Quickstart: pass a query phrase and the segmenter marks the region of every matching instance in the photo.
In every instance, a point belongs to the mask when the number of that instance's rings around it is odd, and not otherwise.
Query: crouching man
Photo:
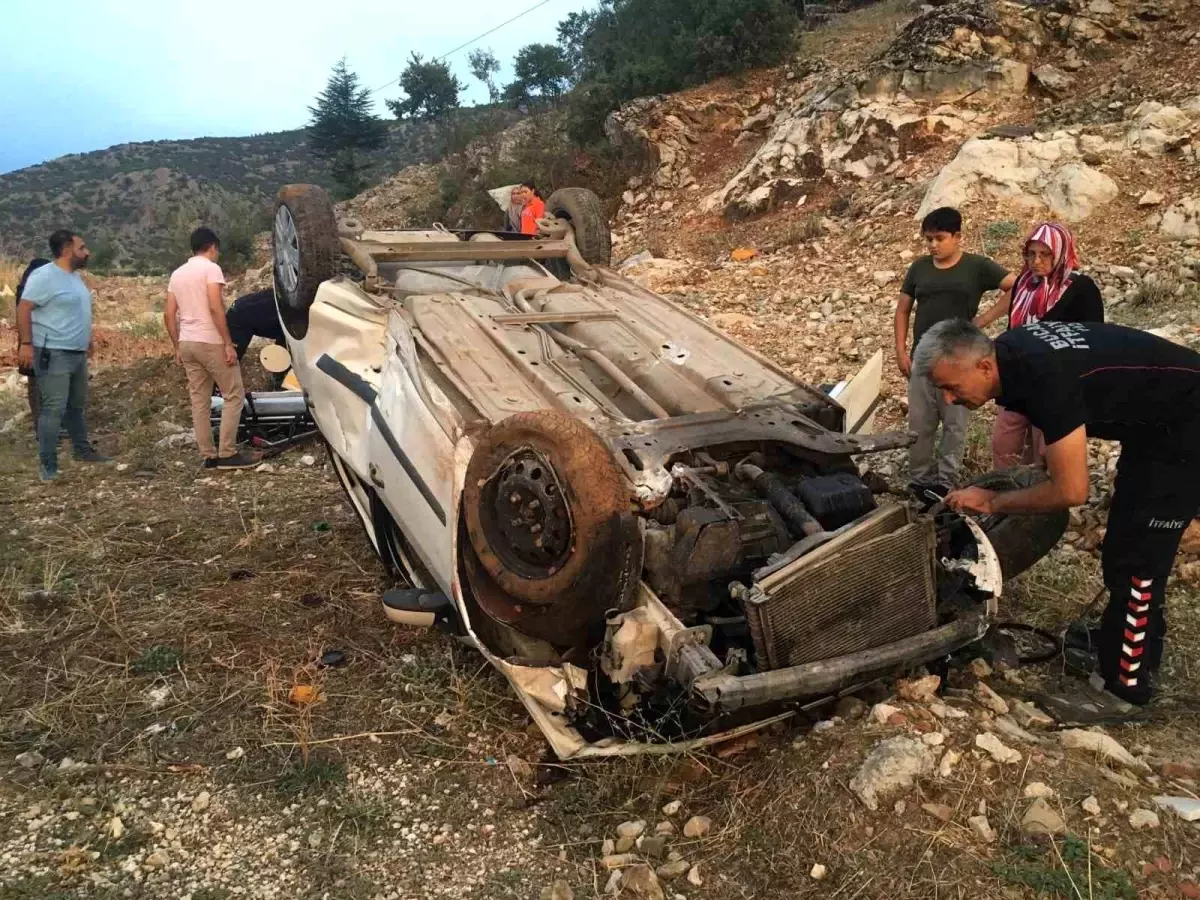
[[[1098,717],[1135,712],[1128,704],[1145,705],[1151,698],[1163,653],[1165,632],[1164,589],[1183,532],[1200,506],[1200,354],[1145,332],[1110,324],[1043,322],[1007,331],[994,342],[969,322],[954,320],[935,324],[923,338],[914,356],[914,374],[929,378],[949,402],[975,409],[992,400],[1027,417],[1045,435],[1048,481],[1023,490],[999,493],[973,487],[951,492],[945,500],[955,510],[983,513],[1040,513],[1084,504],[1089,497],[1088,436],[1122,443],[1102,553],[1103,578],[1110,595],[1095,642],[1105,690],[1081,704]]]

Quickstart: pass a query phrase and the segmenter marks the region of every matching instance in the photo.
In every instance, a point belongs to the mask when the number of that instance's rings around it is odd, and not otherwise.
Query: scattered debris
[[[1008,716],[1002,715],[990,722],[992,728],[997,732],[1007,738],[1025,743],[1036,744],[1043,740],[1026,731]]]
[[[1071,729],[1059,732],[1059,740],[1062,746],[1069,750],[1082,750],[1094,753],[1104,759],[1140,771],[1147,772],[1151,769],[1146,762],[1135,757],[1115,739],[1101,732]]]
[[[962,753],[949,748],[943,755],[938,766],[938,773],[939,777],[946,778],[950,777],[954,768],[961,759]]]
[[[1162,809],[1168,809],[1176,813],[1183,821],[1192,822],[1200,820],[1200,799],[1189,797],[1159,795],[1153,798],[1153,802]]]
[[[815,880],[823,880],[827,874],[827,870],[825,865],[816,862],[810,870],[810,877]]]
[[[526,760],[515,754],[508,754],[505,759],[506,765],[513,776],[518,782],[526,782],[534,779],[534,770],[532,765]]]
[[[1028,799],[1039,798],[1050,799],[1056,796],[1056,792],[1049,786],[1041,782],[1031,782],[1025,785],[1023,792],[1023,796]]]
[[[678,813],[682,806],[682,801],[678,800],[673,800],[664,805],[661,810],[662,814],[668,816],[673,816]]]
[[[980,680],[975,686],[975,691],[977,699],[983,706],[999,715],[1007,715],[1009,711],[1008,703],[986,684]]]
[[[604,855],[601,859],[601,863],[604,868],[608,870],[617,869],[632,865],[637,862],[637,856],[632,853],[627,852],[623,853],[615,853]]]
[[[869,809],[876,811],[880,797],[899,789],[911,786],[916,777],[929,775],[934,771],[935,761],[933,751],[918,739],[899,736],[883,740],[872,750],[849,785]]]
[[[44,757],[36,750],[19,753],[15,758],[16,761],[21,767],[29,769],[40,767],[45,761]]]
[[[1008,747],[992,733],[986,732],[976,736],[974,745],[986,752],[997,762],[1003,764],[1013,764],[1019,762],[1022,758],[1022,754],[1018,751]]]
[[[225,758],[230,761],[236,761],[242,759],[245,755],[244,747],[238,746],[229,751],[225,754]]]
[[[901,680],[898,685],[898,693],[901,698],[915,703],[929,703],[936,699],[941,682],[940,675],[929,675],[924,677],[912,680]]]
[[[682,859],[676,859],[668,862],[657,868],[656,872],[659,877],[668,880],[683,876],[690,869],[690,864],[686,861]]]
[[[1082,801],[1081,808],[1088,814],[1094,816],[1099,814],[1101,810],[1098,800],[1095,796],[1089,796]]]
[[[899,709],[886,703],[878,703],[871,709],[871,718],[879,724],[884,725],[888,724],[892,717],[899,713]]]
[[[1021,827],[1024,833],[1031,836],[1044,835],[1058,835],[1066,833],[1066,824],[1061,815],[1057,812],[1042,798],[1036,798],[1026,812],[1022,820]]]
[[[929,706],[930,711],[937,717],[943,719],[964,719],[969,718],[969,714],[964,711],[942,703],[934,703]]]
[[[1024,728],[1051,728],[1055,724],[1054,720],[1031,703],[1021,700],[1012,700],[1009,704],[1013,718],[1017,724]]]
[[[314,702],[319,698],[315,687],[311,685],[294,685],[289,692],[289,701],[295,705],[306,705]]]
[[[617,826],[617,834],[619,838],[627,838],[632,840],[638,838],[645,830],[647,824],[645,820],[636,820],[634,821],[626,821]]]
[[[937,819],[944,824],[950,822],[953,817],[954,809],[946,804],[934,803],[926,803],[921,806],[922,810]]]
[[[1132,813],[1129,817],[1129,823],[1130,827],[1136,830],[1158,828],[1160,824],[1159,816],[1153,811],[1139,808]]]
[[[997,838],[996,832],[992,829],[986,816],[984,815],[978,815],[969,817],[968,824],[972,831],[978,839],[985,843],[993,843]]]
[[[574,892],[566,881],[559,879],[554,881],[551,885],[544,887],[541,892],[540,900],[574,900]]]
[[[635,863],[622,871],[619,886],[620,896],[642,900],[665,900],[665,895],[654,871],[646,863]]]
[[[968,669],[976,678],[981,679],[989,677],[992,673],[992,669],[989,663],[985,660],[981,658],[975,658],[969,664]]]
[[[701,838],[707,835],[711,829],[711,819],[706,816],[694,816],[688,820],[684,826],[683,833],[685,837],[694,838]]]

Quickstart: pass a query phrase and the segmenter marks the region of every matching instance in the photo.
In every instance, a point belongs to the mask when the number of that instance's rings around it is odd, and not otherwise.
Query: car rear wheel
[[[559,646],[578,644],[604,622],[606,610],[627,606],[638,581],[642,557],[642,540],[623,481],[610,452],[596,434],[581,421],[552,411],[515,414],[492,428],[477,444],[467,469],[463,500],[466,529],[478,565],[472,574],[481,606],[489,615],[525,633]]]
[[[584,188],[570,187],[556,190],[546,202],[547,213],[558,218],[569,220],[575,235],[576,246],[585,260],[590,264],[608,266],[611,262],[611,234],[603,205],[596,193]]]
[[[980,524],[997,554],[1004,579],[1009,580],[1027,570],[1053,549],[1064,535],[1069,523],[1069,511],[1063,510],[1044,514],[1001,514],[983,517]],[[1031,487],[1047,480],[1048,475],[1037,467],[1019,467],[989,473],[973,480],[967,485],[994,491],[1009,491]]]
[[[272,233],[273,267],[277,307],[284,326],[293,338],[300,339],[307,333],[309,309],[314,301],[320,284],[336,275],[340,250],[337,225],[331,199],[323,189],[315,185],[293,184],[282,187],[277,195]]]

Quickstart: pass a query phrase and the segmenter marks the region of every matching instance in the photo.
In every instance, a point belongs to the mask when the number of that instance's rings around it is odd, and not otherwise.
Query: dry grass
[[[387,582],[338,488],[321,465],[307,470],[283,456],[286,473],[206,478],[193,457],[152,449],[165,419],[184,424],[181,379],[167,360],[148,360],[130,370],[107,370],[94,379],[92,417],[99,446],[131,466],[126,472],[67,465],[61,482],[47,486],[35,483],[32,438],[19,428],[1,438],[0,457],[9,476],[0,487],[0,505],[13,512],[0,553],[0,743],[17,752],[30,746],[91,761],[142,753],[209,760],[238,745],[272,745],[281,762],[306,755],[309,744],[331,736],[401,727],[416,734],[458,693],[451,682],[414,698],[395,679],[413,667],[438,669],[458,652],[441,640],[389,627],[378,611],[377,597]],[[511,715],[516,706],[498,682],[490,685],[487,716]],[[299,706],[287,699],[294,684],[311,684],[323,701]],[[328,649],[343,650],[350,662],[345,669],[319,669],[315,661]],[[166,705],[154,709],[148,691],[164,684],[171,689]],[[400,697],[381,712],[382,698]]]
[[[14,310],[15,302],[15,292],[25,265],[14,260],[0,255],[0,317],[12,317]],[[10,292],[14,295],[9,297]]]
[[[321,818],[332,846],[313,858],[312,881],[348,897],[370,897],[386,879],[368,850],[394,811],[354,775],[400,758],[421,763],[410,791],[478,797],[501,816],[528,816],[539,847],[518,863],[498,847],[480,897],[529,897],[549,882],[549,872],[565,873],[578,897],[599,897],[609,874],[599,864],[599,844],[623,820],[645,818],[653,829],[665,801],[683,800],[677,828],[692,814],[711,816],[714,830],[702,838],[673,837],[670,845],[699,867],[705,897],[956,897],[1025,896],[1079,877],[1079,842],[1033,848],[1020,834],[1024,782],[1052,782],[1068,820],[1079,834],[1078,800],[1095,793],[1107,811],[1131,799],[1125,790],[1102,779],[1091,761],[1029,754],[1018,777],[969,755],[951,778],[925,780],[905,795],[905,812],[867,812],[846,788],[866,752],[895,730],[862,722],[811,735],[804,717],[782,724],[739,755],[538,765],[536,781],[516,779],[502,764],[509,753],[535,761],[545,748],[506,684],[479,656],[435,635],[392,628],[378,613],[376,597],[387,582],[331,476],[282,457],[283,472],[206,479],[189,457],[150,450],[164,419],[183,422],[183,385],[167,360],[151,360],[96,376],[94,417],[103,446],[133,464],[127,472],[73,468],[62,483],[43,488],[32,480],[32,444],[24,433],[0,435],[1,505],[12,512],[0,556],[0,746],[7,755],[35,746],[52,761],[69,754],[98,773],[108,769],[161,778],[169,764],[257,795],[256,802],[280,809],[281,829],[292,823],[284,810],[298,795],[322,797]],[[1200,690],[1200,622],[1194,595],[1175,593],[1168,696],[1176,702],[1169,720],[1118,734],[1125,743],[1151,743],[1160,754],[1184,759],[1197,722],[1182,700]],[[1056,627],[1081,613],[1099,580],[1094,558],[1048,558],[1005,593],[1004,616]],[[1188,827],[1165,818],[1161,834],[1130,837],[1117,815],[1092,836],[1097,852],[1087,857],[1097,898],[1138,860],[1166,852],[1178,872],[1195,865],[1196,843]],[[981,846],[964,825],[983,800],[1001,841]],[[315,660],[334,647],[350,658],[346,668],[320,668]],[[956,812],[947,825],[920,810],[923,802],[944,803]],[[294,685],[312,686],[318,701],[299,705],[290,696]],[[827,880],[815,883],[808,873],[817,861],[829,868]],[[948,743],[968,751],[972,725]],[[458,805],[444,812],[451,824],[470,814]],[[1029,686],[1054,672],[1026,670]],[[235,746],[247,750],[240,762],[224,759]],[[953,669],[951,688],[969,686]],[[885,698],[886,683],[867,699]],[[5,395],[0,413],[17,403]]]

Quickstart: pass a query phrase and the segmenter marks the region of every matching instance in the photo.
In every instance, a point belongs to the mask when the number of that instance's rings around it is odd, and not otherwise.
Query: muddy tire
[[[575,233],[576,244],[583,258],[590,264],[608,266],[611,262],[611,234],[602,203],[595,193],[585,188],[570,187],[556,190],[546,202],[547,213],[556,217],[569,220]]]
[[[298,339],[303,338],[308,328],[308,311],[314,301],[320,284],[337,274],[340,250],[337,225],[331,199],[321,187],[304,184],[292,184],[281,188],[276,199],[273,229],[273,266],[276,300],[281,320],[291,336]]]
[[[1011,514],[986,517],[980,524],[997,553],[1004,579],[1008,581],[1030,568],[1058,544],[1068,527],[1069,511],[1064,510],[1045,514]],[[1020,467],[985,474],[966,485],[997,491],[1008,491],[1030,487],[1047,480],[1048,476],[1043,470],[1033,467]]]
[[[487,614],[528,634],[561,646],[578,643],[582,635],[604,625],[605,611],[626,606],[641,574],[642,540],[623,480],[609,450],[583,422],[552,411],[515,414],[492,428],[477,445],[467,469],[463,500],[466,531],[479,566],[474,581],[484,576],[490,584],[475,592]]]

